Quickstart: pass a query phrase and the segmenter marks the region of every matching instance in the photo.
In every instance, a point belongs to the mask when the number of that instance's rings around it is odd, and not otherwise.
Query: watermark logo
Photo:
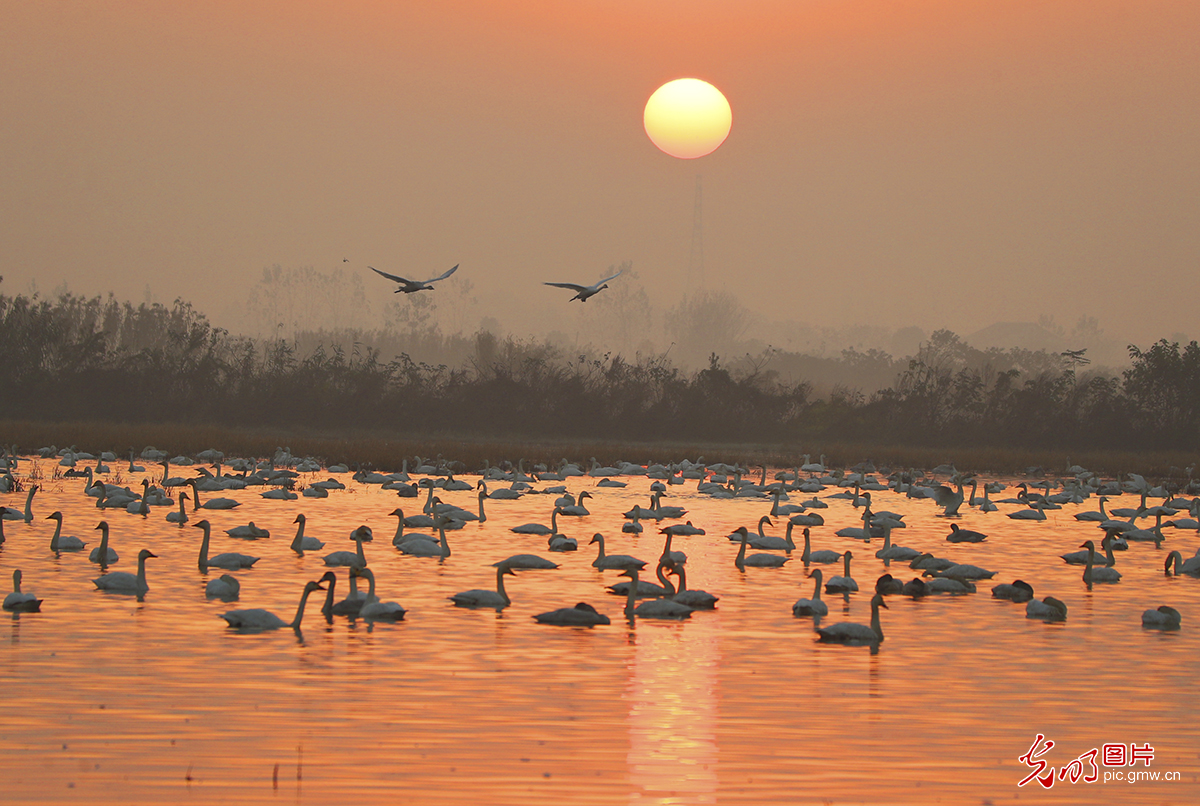
[[[1027,751],[1017,759],[1032,770],[1018,784],[1019,788],[1035,781],[1047,790],[1057,783],[1077,783],[1118,782],[1135,783],[1141,781],[1178,781],[1182,779],[1178,771],[1161,771],[1149,769],[1154,758],[1154,748],[1147,743],[1140,746],[1136,744],[1106,743],[1099,748],[1092,748],[1060,767],[1054,767],[1046,757],[1056,744],[1039,733]],[[1136,767],[1140,762],[1144,769],[1125,769]]]

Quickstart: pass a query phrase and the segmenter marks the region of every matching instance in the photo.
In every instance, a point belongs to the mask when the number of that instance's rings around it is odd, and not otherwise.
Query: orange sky
[[[239,330],[241,279],[273,264],[334,269],[343,263],[428,278],[459,262],[502,325],[519,333],[569,325],[571,312],[542,280],[592,282],[610,265],[631,259],[657,304],[667,308],[681,296],[691,237],[695,174],[704,175],[705,260],[710,283],[730,283],[748,306],[773,319],[973,330],[992,322],[1094,314],[1108,331],[1143,340],[1180,331],[1200,338],[1188,289],[1199,265],[1200,5],[1191,0],[1134,3],[1111,0],[688,2],[565,0],[558,2],[290,2],[8,2],[0,35],[0,270],[8,293],[67,282],[77,292],[191,299],[225,326]],[[674,160],[655,149],[641,129],[642,105],[659,84],[686,75],[718,85],[733,106],[733,132],[718,152],[695,161]]]

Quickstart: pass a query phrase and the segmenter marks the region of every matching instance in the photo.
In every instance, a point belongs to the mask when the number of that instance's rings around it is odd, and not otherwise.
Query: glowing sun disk
[[[666,83],[653,93],[647,102],[644,114],[644,124],[647,135],[656,146],[667,154],[684,159],[693,159],[710,153],[720,146],[728,136],[732,120],[731,108],[723,94],[711,84],[695,78],[683,78]]]

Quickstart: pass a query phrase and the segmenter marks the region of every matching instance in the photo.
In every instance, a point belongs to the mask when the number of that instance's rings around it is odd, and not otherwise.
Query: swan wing
[[[412,281],[402,277],[386,273],[374,268],[375,267],[368,266],[371,270],[388,279],[398,283],[407,285],[412,283]]]
[[[601,280],[594,284],[591,288],[597,288],[607,282],[614,279],[622,274],[624,270],[620,270],[615,274]]]
[[[425,281],[421,284],[429,284],[443,280],[451,276],[459,267],[458,263],[454,267],[437,277]]]
[[[578,292],[583,292],[590,289],[588,287],[571,283],[560,283],[546,282],[545,285],[569,289]]]

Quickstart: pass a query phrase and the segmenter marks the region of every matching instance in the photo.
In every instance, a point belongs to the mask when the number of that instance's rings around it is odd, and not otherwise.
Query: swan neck
[[[507,605],[512,603],[506,592],[504,582],[505,568],[502,566],[497,568],[497,592]]]
[[[201,571],[206,570],[208,563],[208,556],[211,533],[211,527],[206,524],[203,528],[204,533],[200,549],[198,563]]]
[[[57,523],[54,534],[51,541],[50,550],[56,552],[57,552],[62,528],[62,518],[56,519]]]
[[[633,619],[635,603],[639,581],[638,578],[638,572],[635,570],[631,570],[631,580],[629,586],[626,605],[624,609],[624,613],[628,618]]]
[[[307,600],[312,591],[306,585],[306,587],[300,599],[294,620],[291,622],[290,627],[293,629],[299,629]]]
[[[290,546],[291,550],[302,555],[303,553],[303,533],[305,524],[302,519],[298,524],[298,528],[295,536]]]

